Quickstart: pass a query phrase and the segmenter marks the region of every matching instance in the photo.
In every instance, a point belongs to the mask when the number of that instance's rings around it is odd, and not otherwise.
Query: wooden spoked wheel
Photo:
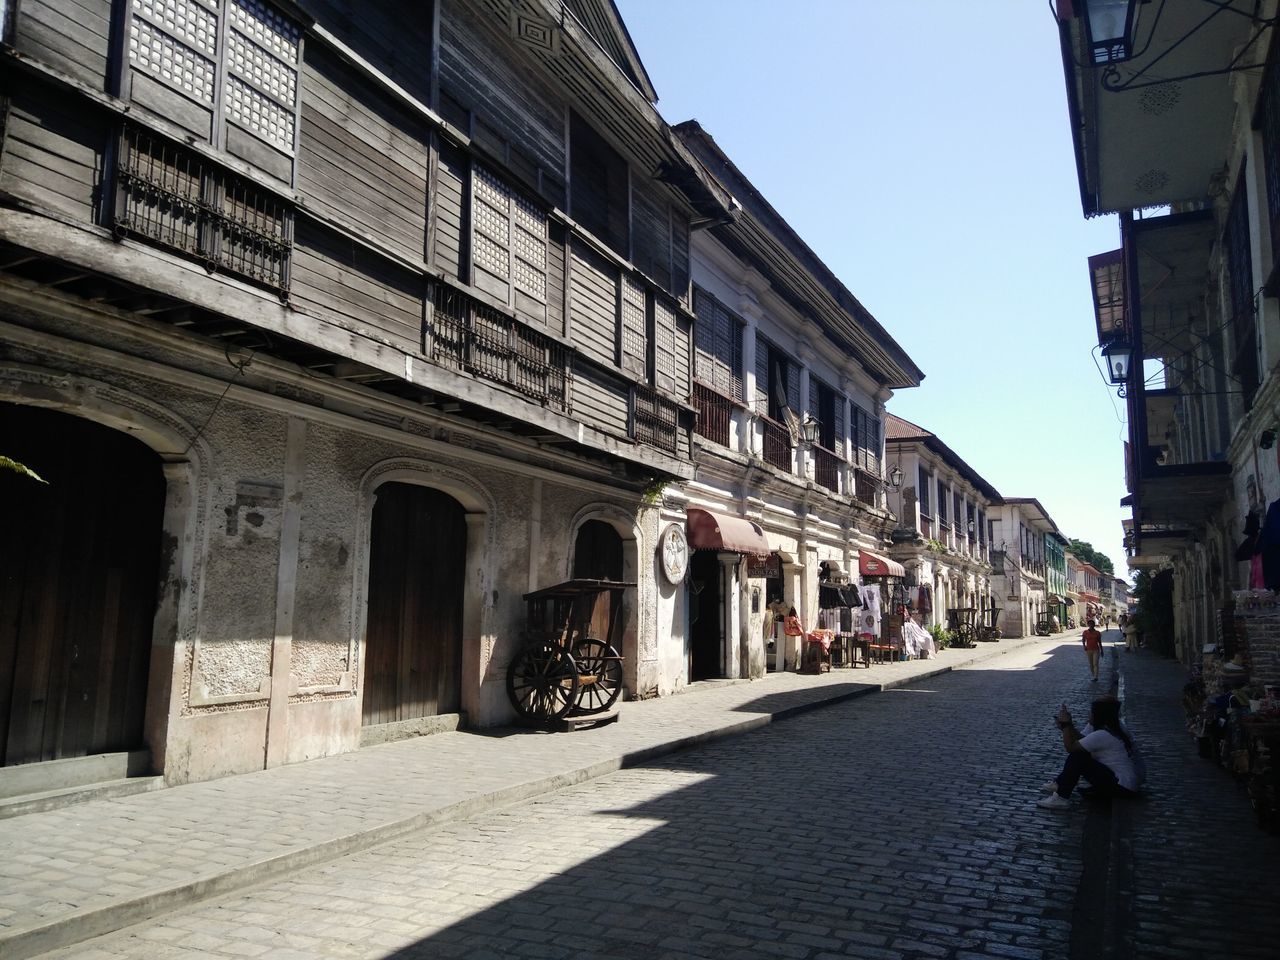
[[[578,695],[577,712],[590,713],[608,710],[616,701],[622,692],[622,658],[612,646],[600,640],[585,638],[576,642],[571,651],[579,673],[581,685]]]
[[[974,628],[963,623],[958,625],[954,632],[955,645],[960,647],[969,648],[975,646],[975,641]]]
[[[512,703],[522,716],[530,720],[548,721],[561,719],[571,711],[577,702],[580,684],[578,667],[573,658],[563,647],[553,643],[539,642],[527,646],[512,660],[507,673],[507,690]]]

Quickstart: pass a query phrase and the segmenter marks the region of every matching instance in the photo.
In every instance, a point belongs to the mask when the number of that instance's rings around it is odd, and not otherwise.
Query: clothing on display
[[[923,584],[919,588],[916,603],[916,610],[923,615],[928,615],[933,611],[932,592],[931,585]]]
[[[861,586],[862,607],[859,616],[859,633],[877,638],[880,636],[881,624],[880,587],[875,584]]]

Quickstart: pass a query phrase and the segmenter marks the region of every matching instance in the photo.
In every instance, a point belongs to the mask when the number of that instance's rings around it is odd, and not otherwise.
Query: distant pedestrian
[[[1122,628],[1124,635],[1127,652],[1136,652],[1139,646],[1137,624],[1134,618],[1125,616]]]
[[[1083,731],[1077,730],[1065,705],[1060,708],[1056,720],[1067,756],[1062,769],[1055,779],[1045,784],[1042,789],[1047,795],[1036,804],[1048,809],[1068,809],[1070,795],[1082,776],[1093,786],[1095,795],[1112,796],[1132,796],[1140,789],[1143,778],[1143,765],[1130,735],[1120,723],[1120,702],[1111,696],[1092,701],[1090,719]]]
[[[1097,681],[1099,677],[1099,664],[1102,647],[1102,635],[1096,628],[1096,621],[1090,617],[1082,634],[1082,642],[1093,681]]]

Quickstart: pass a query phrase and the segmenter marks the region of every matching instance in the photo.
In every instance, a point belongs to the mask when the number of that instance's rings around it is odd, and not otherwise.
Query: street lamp
[[[1085,11],[1093,62],[1100,65],[1128,60],[1134,53],[1137,19],[1140,6],[1146,0],[1084,0]]]
[[[891,469],[888,476],[888,482],[893,489],[898,489],[901,485],[903,477],[902,469],[895,464]]]
[[[1132,347],[1125,340],[1117,338],[1110,341],[1102,347],[1101,352],[1107,367],[1108,376],[1112,384],[1119,387],[1118,393],[1121,397],[1125,396],[1125,387],[1129,377],[1132,354]]]
[[[810,414],[806,414],[805,419],[802,424],[802,435],[805,442],[810,445],[816,444],[819,438],[821,423]]]

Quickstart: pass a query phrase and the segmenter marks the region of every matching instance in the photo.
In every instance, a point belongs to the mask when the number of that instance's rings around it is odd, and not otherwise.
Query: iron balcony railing
[[[714,442],[726,447],[730,445],[730,430],[732,418],[732,401],[702,383],[693,381],[693,399],[698,411],[695,430],[698,434]]]
[[[429,354],[432,361],[447,368],[464,371],[505,386],[542,405],[568,412],[572,376],[571,352],[568,347],[509,316],[446,284],[436,283],[432,297],[433,310],[429,326]]]
[[[679,408],[677,404],[650,386],[633,383],[631,390],[631,423],[630,435],[635,440],[655,447],[673,455],[678,455],[680,435],[679,420]]]
[[[854,472],[855,484],[854,495],[856,500],[871,506],[876,506],[880,484],[879,478],[857,467]]]
[[[133,236],[201,260],[209,270],[223,270],[269,288],[283,299],[287,297],[293,236],[293,210],[287,202],[218,166],[201,155],[133,125],[125,123],[118,142],[113,227],[118,236]]]
[[[839,466],[842,461],[834,452],[815,444],[812,448],[814,458],[815,476],[815,482],[829,490],[839,492]]]
[[[791,472],[793,468],[792,461],[792,449],[789,431],[785,426],[765,416],[761,416],[760,420],[763,427],[763,459],[771,465],[785,472]]]

